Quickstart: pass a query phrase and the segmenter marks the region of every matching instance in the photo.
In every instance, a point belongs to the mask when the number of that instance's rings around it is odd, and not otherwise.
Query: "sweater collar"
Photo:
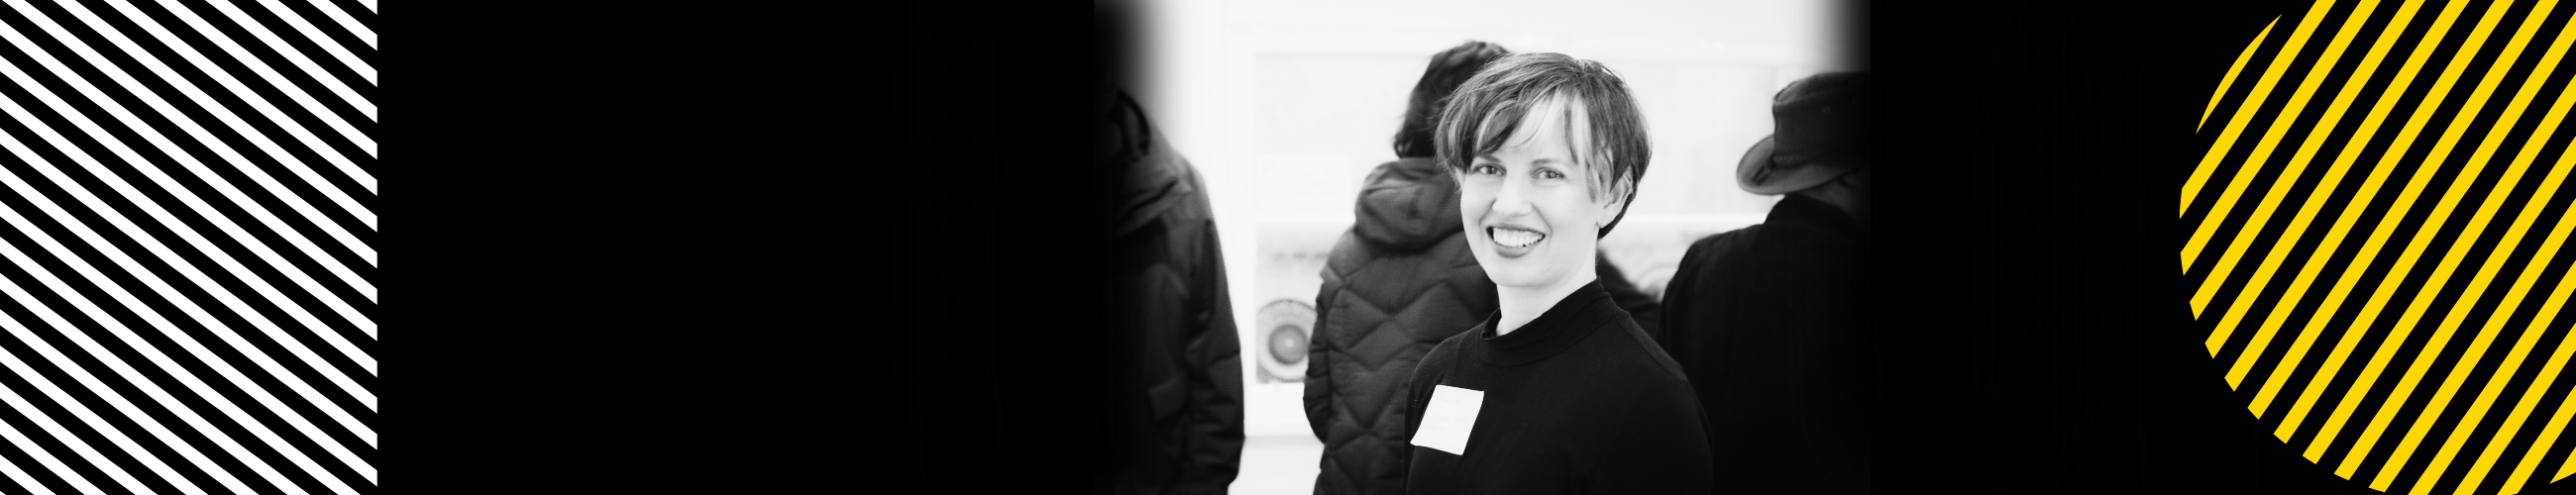
[[[1618,310],[1600,281],[1596,279],[1565,297],[1539,316],[1513,332],[1499,336],[1493,331],[1499,320],[1499,311],[1488,316],[1476,331],[1478,339],[1488,349],[1482,354],[1485,363],[1496,366],[1515,366],[1543,360],[1569,348],[1612,320],[1610,312]]]

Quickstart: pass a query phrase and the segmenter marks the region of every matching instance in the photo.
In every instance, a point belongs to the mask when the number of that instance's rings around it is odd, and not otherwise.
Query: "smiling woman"
[[[1539,310],[1595,280],[1593,262],[1599,241],[1622,216],[1651,155],[1643,123],[1623,81],[1601,64],[1551,53],[1532,53],[1498,59],[1454,94],[1435,143],[1446,165],[1459,174],[1462,222],[1468,226],[1470,248],[1498,286],[1504,307],[1498,332],[1509,333],[1539,314]],[[1595,229],[1595,237],[1579,236],[1583,229]]]
[[[1409,493],[1706,493],[1711,489],[1710,448],[1700,405],[1679,368],[1607,293],[1595,272],[1598,239],[1620,220],[1650,157],[1643,124],[1624,81],[1601,64],[1551,53],[1510,55],[1486,66],[1451,95],[1434,140],[1442,162],[1459,177],[1461,217],[1470,249],[1496,287],[1500,309],[1476,327],[1441,342],[1417,366],[1408,391]]]

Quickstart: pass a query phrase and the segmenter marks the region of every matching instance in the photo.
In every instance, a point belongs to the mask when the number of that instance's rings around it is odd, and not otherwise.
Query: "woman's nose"
[[[1527,180],[1519,178],[1506,178],[1497,189],[1492,208],[1495,213],[1508,215],[1523,214],[1531,211],[1530,205],[1526,200],[1530,186]]]

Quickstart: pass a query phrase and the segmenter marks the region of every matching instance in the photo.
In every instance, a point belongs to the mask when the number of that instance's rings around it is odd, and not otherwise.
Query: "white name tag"
[[[1411,440],[1411,444],[1463,456],[1470,434],[1480,410],[1484,392],[1435,384],[1435,390],[1418,428]]]

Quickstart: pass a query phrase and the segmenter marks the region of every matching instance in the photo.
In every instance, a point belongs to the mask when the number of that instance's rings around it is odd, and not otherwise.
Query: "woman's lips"
[[[1495,246],[1497,254],[1507,258],[1517,258],[1534,250],[1534,246],[1545,239],[1546,235],[1536,231],[1511,227],[1497,227],[1487,227],[1488,236]]]

